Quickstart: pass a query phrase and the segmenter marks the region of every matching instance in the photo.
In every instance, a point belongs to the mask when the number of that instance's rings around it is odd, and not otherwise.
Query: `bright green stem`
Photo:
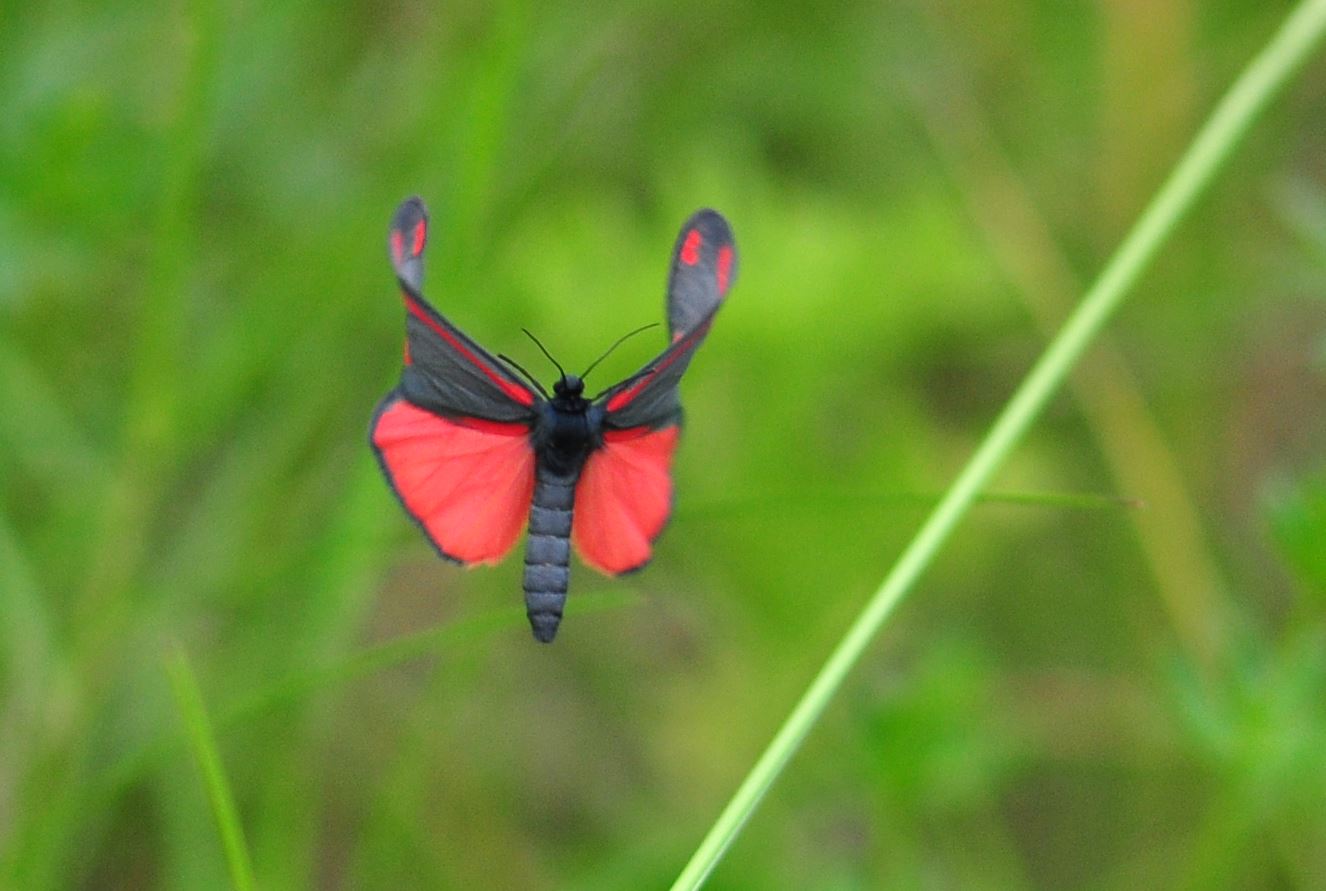
[[[765,750],[673,885],[673,891],[699,888],[777,778],[892,611],[934,557],[994,473],[999,468],[1181,219],[1190,209],[1259,114],[1309,56],[1326,29],[1326,0],[1304,0],[1223,98],[1190,147],[1067,322],[998,417],[988,435],[848,631]]]
[[[255,886],[242,828],[199,688],[195,677],[182,650],[177,650],[167,657],[166,666],[177,703],[187,730],[193,752],[202,774],[224,848],[233,887],[238,891],[251,891]]]

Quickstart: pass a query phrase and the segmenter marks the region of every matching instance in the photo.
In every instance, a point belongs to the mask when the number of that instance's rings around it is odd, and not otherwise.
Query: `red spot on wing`
[[[691,229],[685,237],[680,253],[680,259],[687,265],[695,265],[699,259],[699,251],[702,241],[702,236],[698,229]]]
[[[415,226],[413,234],[412,255],[419,256],[422,252],[425,244],[426,234],[426,221],[421,219]]]
[[[398,265],[403,258],[403,238],[400,231],[394,229],[390,234],[390,241],[393,260]]]
[[[724,294],[728,287],[733,253],[730,245],[725,245],[718,251],[716,269],[716,280],[720,295]]]
[[[671,462],[679,437],[679,427],[671,426],[660,429],[638,428],[605,432],[604,445],[590,455],[577,483],[572,536],[577,549],[585,563],[605,574],[618,574],[638,568],[650,559],[653,542],[662,531],[671,512],[672,500]]]
[[[412,364],[412,358],[410,352],[408,338],[403,343],[403,364],[408,366]]]
[[[392,485],[406,509],[443,553],[463,563],[496,563],[510,551],[524,529],[533,493],[535,457],[525,424],[504,424],[474,419],[444,419],[398,398],[377,416],[371,436]]]
[[[521,405],[530,406],[534,404],[534,394],[526,388],[497,373],[489,364],[481,360],[457,338],[434,318],[407,292],[403,295],[408,311],[431,329],[463,357],[477,368],[495,385],[509,397]]]

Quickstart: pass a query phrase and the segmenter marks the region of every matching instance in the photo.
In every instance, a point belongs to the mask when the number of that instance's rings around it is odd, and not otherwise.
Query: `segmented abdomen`
[[[541,642],[551,642],[555,636],[563,613],[569,582],[570,535],[576,483],[579,475],[578,469],[569,473],[558,473],[539,461],[536,471],[536,481],[530,517],[523,581],[527,611],[534,636]]]

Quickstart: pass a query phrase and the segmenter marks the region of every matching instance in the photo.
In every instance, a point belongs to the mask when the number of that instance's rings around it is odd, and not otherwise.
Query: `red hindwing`
[[[443,555],[463,563],[497,563],[509,552],[524,529],[533,493],[535,460],[527,425],[460,418],[442,418],[392,395],[376,416],[371,439],[384,470],[403,505]]]
[[[679,427],[674,425],[655,430],[646,427],[606,431],[604,445],[592,453],[585,464],[576,488],[572,538],[585,563],[606,574],[618,574],[640,568],[650,560],[653,542],[663,530],[672,509],[671,461],[679,438]]]

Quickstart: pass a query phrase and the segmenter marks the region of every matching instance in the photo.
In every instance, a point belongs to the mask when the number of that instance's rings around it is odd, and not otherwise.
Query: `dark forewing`
[[[501,422],[530,422],[535,415],[538,396],[534,391],[433,308],[422,296],[423,265],[422,256],[427,239],[428,215],[420,198],[404,200],[393,216],[389,234],[389,254],[402,291],[407,314],[406,365],[399,390],[409,402],[440,415],[478,418]]]
[[[705,209],[695,213],[682,227],[673,250],[669,279],[667,305],[671,342],[667,349],[636,374],[602,394],[598,400],[604,411],[604,423],[610,428],[658,427],[673,423],[679,418],[680,410],[677,388],[694,352],[702,342],[736,275],[737,255],[732,231],[725,219],[716,211]]]
[[[699,210],[683,225],[674,248],[668,283],[668,318],[671,337],[675,342],[680,335],[695,328],[718,307],[736,277],[736,250],[731,228],[721,214],[711,209]]]

